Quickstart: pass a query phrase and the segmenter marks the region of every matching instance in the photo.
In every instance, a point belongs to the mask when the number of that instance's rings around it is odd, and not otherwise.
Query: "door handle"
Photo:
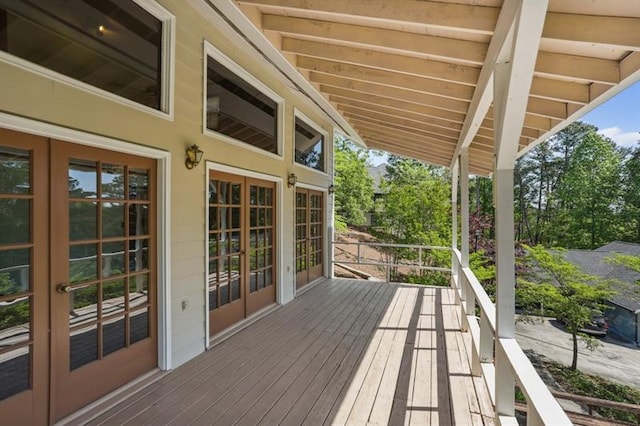
[[[56,288],[57,292],[61,294],[69,293],[73,290],[72,287],[66,284],[59,284]]]

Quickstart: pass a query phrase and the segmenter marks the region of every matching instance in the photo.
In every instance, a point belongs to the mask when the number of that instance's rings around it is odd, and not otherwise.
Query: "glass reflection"
[[[217,203],[218,183],[220,181],[214,180],[210,180],[209,183],[209,204],[213,204]]]
[[[26,243],[30,241],[30,200],[18,199],[0,199],[0,244]]]
[[[218,308],[217,293],[217,286],[211,286],[209,292],[209,309],[210,311],[214,310]]]
[[[231,299],[232,301],[240,299],[241,294],[240,287],[240,279],[236,279],[231,282]]]
[[[4,354],[0,358],[0,401],[17,394],[30,388],[30,345]]]
[[[134,308],[148,303],[148,296],[149,274],[141,274],[129,278],[129,310]]]
[[[149,234],[149,206],[146,204],[131,204],[129,207],[129,236],[141,236]]]
[[[0,193],[7,194],[28,194],[30,191],[30,155],[28,151],[24,150],[5,147],[0,147]]]
[[[129,199],[145,200],[149,200],[149,171],[144,169],[129,169],[128,175],[129,179]]]
[[[93,280],[97,279],[97,248],[96,244],[85,244],[81,245],[74,245],[69,247],[69,278],[70,284]]]
[[[102,283],[102,301],[101,308],[103,317],[125,312],[125,282],[124,278],[119,280]]]
[[[209,229],[212,230],[216,230],[218,227],[218,217],[217,213],[218,211],[217,207],[209,207]]]
[[[102,244],[102,277],[105,278],[112,276],[120,275],[125,273],[125,242],[110,242]]]
[[[97,198],[97,166],[95,162],[82,160],[72,159],[69,164],[68,176],[69,198]]]
[[[22,293],[30,289],[30,249],[20,249],[18,250],[8,250],[0,251],[0,296]]]
[[[149,323],[149,314],[147,308],[130,314],[129,321],[130,319],[130,337],[129,335],[130,344],[133,344],[150,336]]]
[[[149,268],[148,249],[149,239],[143,239],[141,240],[131,240],[129,243],[129,271],[132,272],[142,271]]]
[[[24,297],[11,300],[0,302],[0,350],[9,346],[25,342],[30,339],[30,297]]]
[[[124,198],[125,186],[124,167],[116,165],[104,164],[102,166],[101,181],[101,198],[109,198],[122,199]]]
[[[70,370],[74,370],[82,366],[98,359],[98,341],[97,324],[91,327],[70,332],[70,358],[69,360]]]
[[[94,239],[96,238],[97,214],[97,202],[69,202],[69,237],[71,241]]]
[[[70,308],[69,315],[69,322],[71,327],[76,327],[90,323],[98,319],[97,311],[98,303],[98,292],[97,285],[91,285],[89,286],[74,288],[69,294],[69,304]]]
[[[124,213],[125,205],[121,203],[104,202],[101,203],[102,215],[102,238],[123,237],[125,236],[125,230]]]
[[[103,356],[107,356],[109,354],[117,351],[125,347],[126,345],[125,317],[119,317],[121,318],[112,319],[104,322],[102,326],[103,340],[103,346],[102,350]]]

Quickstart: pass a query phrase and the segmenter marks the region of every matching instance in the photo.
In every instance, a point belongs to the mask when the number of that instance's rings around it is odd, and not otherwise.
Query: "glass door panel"
[[[296,193],[296,237],[295,256],[296,278],[296,287],[300,288],[313,280],[322,276],[323,272],[324,240],[323,241],[324,226],[323,193],[306,189],[298,189]]]
[[[48,267],[46,226],[47,220],[47,198],[46,177],[48,173],[46,162],[46,139],[0,129],[0,419],[7,424],[47,423],[47,402],[48,366],[47,362],[48,302],[46,276]]]

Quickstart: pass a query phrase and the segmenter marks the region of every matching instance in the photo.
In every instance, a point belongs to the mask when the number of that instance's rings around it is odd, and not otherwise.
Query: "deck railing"
[[[425,253],[436,250],[444,250],[451,253],[450,247],[358,242],[333,242],[334,249],[339,246],[356,246],[356,254],[349,259],[332,260],[334,264],[379,266],[386,270],[386,281],[391,282],[391,269],[400,267],[411,268],[421,271],[436,271],[451,274],[451,284],[455,289],[461,308],[462,329],[470,333],[472,340],[472,375],[484,377],[492,403],[496,404],[496,377],[513,376],[527,400],[527,426],[548,425],[570,425],[571,421],[544,383],[515,339],[496,338],[496,308],[484,289],[469,267],[463,267],[459,250],[453,249],[451,259],[451,268],[425,265]],[[415,261],[394,262],[388,253],[398,249],[417,251]],[[495,413],[498,425],[518,425],[515,416],[505,416]],[[377,260],[362,253],[368,248],[375,248],[384,254]],[[504,360],[496,369],[495,354],[503,354]],[[505,391],[515,393],[515,388]]]
[[[571,421],[538,374],[518,343],[514,338],[496,338],[496,310],[495,306],[469,267],[463,267],[460,252],[454,248],[452,259],[452,283],[460,300],[462,324],[470,333],[472,338],[472,373],[483,377],[489,390],[492,403],[496,404],[496,377],[513,376],[527,400],[527,425],[570,425]],[[495,415],[499,425],[518,424],[515,417]],[[496,367],[494,354],[503,355],[505,361]],[[515,392],[515,388],[506,390],[506,392]]]

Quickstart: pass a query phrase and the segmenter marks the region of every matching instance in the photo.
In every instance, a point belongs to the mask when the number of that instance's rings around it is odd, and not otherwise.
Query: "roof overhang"
[[[496,129],[502,132],[504,123],[494,123],[495,70],[497,65],[511,62],[513,80],[526,82],[514,104],[520,104],[523,113],[521,130],[503,137],[521,155],[640,79],[640,2],[635,0],[549,0],[547,9],[537,19],[526,5],[539,0],[506,1],[492,0],[387,1],[383,0],[249,0],[221,1],[203,0],[193,5],[203,13],[214,13],[262,58],[286,83],[335,123],[336,129],[355,141],[373,148],[444,166],[452,166],[462,150],[468,150],[470,172],[485,175],[493,172]],[[541,19],[542,34],[532,36],[517,28],[525,28],[528,20]],[[513,55],[519,42],[535,48]],[[523,73],[531,74],[525,79],[516,79]]]

